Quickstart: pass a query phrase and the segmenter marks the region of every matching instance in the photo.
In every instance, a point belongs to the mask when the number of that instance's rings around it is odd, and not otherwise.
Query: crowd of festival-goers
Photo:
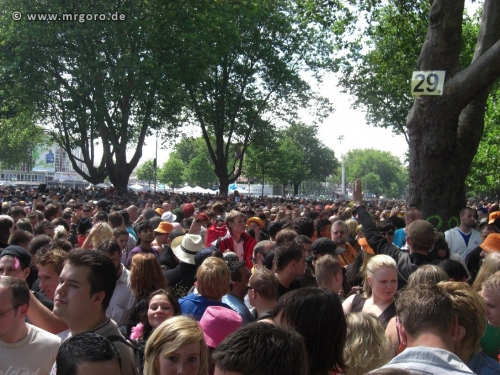
[[[0,190],[0,374],[206,375],[211,374],[275,375],[388,374],[500,374],[500,209],[497,202],[471,202],[457,214],[457,226],[442,233],[436,220],[425,221],[420,210],[397,200],[363,201],[360,180],[356,180],[352,200],[263,197],[242,196],[236,191],[228,196],[141,192],[117,193],[111,189],[17,188]]]

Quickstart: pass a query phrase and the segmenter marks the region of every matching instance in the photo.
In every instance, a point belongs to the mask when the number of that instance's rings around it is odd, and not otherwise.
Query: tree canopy
[[[345,166],[347,175],[351,179],[357,177],[361,178],[365,193],[374,193],[377,197],[381,195],[392,198],[400,198],[404,196],[407,185],[407,171],[402,164],[400,160],[389,152],[372,149],[356,149],[348,152],[345,156]]]
[[[71,2],[56,0],[48,3],[7,0],[1,3],[2,21],[0,25],[0,61],[3,79],[9,96],[17,101],[18,106],[35,113],[37,120],[67,152],[74,169],[91,183],[103,182],[107,175],[118,190],[124,191],[130,174],[140,160],[145,137],[154,129],[166,128],[173,123],[173,117],[182,107],[180,86],[172,84],[175,73],[172,63],[177,60],[178,52],[170,46],[180,44],[182,40],[174,40],[180,33],[173,33],[175,21],[186,10],[183,3],[171,2],[169,11],[162,14],[168,28],[158,29],[151,14],[155,12],[156,3],[133,0],[121,2],[96,1],[90,2]],[[60,15],[89,14],[123,14],[124,19],[106,21],[78,19],[67,21],[27,20],[28,14],[43,14],[49,12]],[[11,17],[13,8],[24,15],[19,21]],[[71,151],[77,147],[81,148],[82,158],[78,159]],[[127,148],[136,150],[129,161],[126,156]],[[102,147],[102,158],[97,159],[97,146]],[[78,167],[79,160],[86,165],[87,171]]]
[[[493,0],[485,0],[478,33],[470,24],[474,19],[464,14],[464,0],[436,0],[429,2],[406,0],[391,3],[359,0],[351,2],[358,6],[359,12],[351,20],[364,19],[365,23],[351,23],[363,27],[362,41],[370,41],[365,49],[356,39],[350,52],[351,63],[344,65],[344,83],[348,91],[357,96],[358,103],[368,109],[368,120],[380,126],[393,126],[396,132],[405,132],[409,144],[409,177],[408,204],[421,208],[425,215],[437,214],[445,219],[455,216],[465,205],[465,181],[483,133],[486,104],[491,87],[500,75],[500,2]],[[445,78],[442,95],[409,97],[411,73],[410,69],[414,71],[445,71]],[[328,14],[329,6],[336,1],[323,6],[317,14]],[[353,29],[349,29],[348,41],[352,40]],[[474,34],[475,42],[470,42]]]
[[[302,123],[293,123],[289,127],[278,130],[276,138],[270,139],[263,143],[252,144],[245,157],[243,169],[246,175],[253,177],[262,182],[281,184],[285,186],[291,184],[294,188],[294,194],[298,193],[299,185],[304,181],[323,182],[337,170],[339,163],[332,150],[325,146],[323,142],[318,138],[316,126]]]
[[[333,48],[327,32],[321,27],[302,20],[297,12],[294,1],[243,0],[236,2],[204,2],[194,16],[203,22],[210,18],[210,25],[203,41],[193,47],[194,58],[183,66],[180,75],[189,97],[187,106],[193,123],[200,127],[219,180],[221,192],[226,192],[229,184],[237,179],[241,173],[245,153],[250,145],[260,139],[269,139],[276,136],[275,119],[291,120],[296,116],[298,108],[310,105],[319,108],[315,115],[320,118],[328,106],[324,99],[317,97],[302,77],[302,73],[308,70],[315,76],[319,75],[321,69],[332,65],[331,55]],[[201,81],[195,82],[190,74],[192,65],[203,67]],[[234,146],[238,146],[237,157],[231,160]]]

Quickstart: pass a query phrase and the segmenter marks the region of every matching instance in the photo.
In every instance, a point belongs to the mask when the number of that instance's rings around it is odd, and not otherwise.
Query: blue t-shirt
[[[226,303],[210,300],[198,294],[192,293],[186,296],[179,299],[179,303],[181,308],[182,315],[188,315],[194,317],[199,322],[204,313],[206,309],[210,306],[221,306],[226,308],[231,309]]]

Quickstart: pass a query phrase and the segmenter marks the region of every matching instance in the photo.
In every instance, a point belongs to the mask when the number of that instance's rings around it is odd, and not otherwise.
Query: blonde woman
[[[176,316],[166,320],[154,330],[147,342],[145,350],[145,356],[144,375],[172,375],[176,374],[191,375],[208,375],[208,353],[204,339],[203,332],[196,321],[185,316]]]
[[[83,249],[91,248],[96,249],[103,243],[108,240],[112,239],[113,235],[113,231],[111,227],[107,223],[103,222],[99,222],[94,225],[89,233],[82,246]]]
[[[477,292],[481,291],[482,284],[492,275],[500,270],[500,252],[493,252],[488,254],[487,254],[481,267],[472,286],[473,290]]]
[[[371,258],[368,263],[364,275],[364,295],[355,294],[346,299],[343,303],[344,312],[347,314],[351,312],[364,312],[373,314],[379,318],[385,330],[388,323],[396,313],[394,301],[394,295],[397,289],[398,284],[397,279],[397,264],[391,256],[383,255],[377,255]]]
[[[384,329],[375,315],[362,312],[351,313],[346,316],[347,326],[347,331],[346,342],[344,346],[343,355],[347,367],[343,373],[347,375],[360,375],[387,364],[394,356],[391,344],[385,335]]]

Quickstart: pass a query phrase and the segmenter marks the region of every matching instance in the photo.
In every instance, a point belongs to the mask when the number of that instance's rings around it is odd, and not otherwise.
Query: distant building
[[[65,150],[55,143],[50,144],[42,144],[35,146],[32,154],[33,166],[30,172],[24,165],[21,171],[13,170],[6,170],[0,171],[0,180],[7,181],[20,185],[37,185],[41,183],[46,183],[50,185],[59,185],[79,187],[86,183],[81,175],[76,173]],[[77,149],[72,152],[77,158],[82,158],[81,149]],[[83,171],[87,172],[88,170],[85,165],[81,162],[79,166]]]

